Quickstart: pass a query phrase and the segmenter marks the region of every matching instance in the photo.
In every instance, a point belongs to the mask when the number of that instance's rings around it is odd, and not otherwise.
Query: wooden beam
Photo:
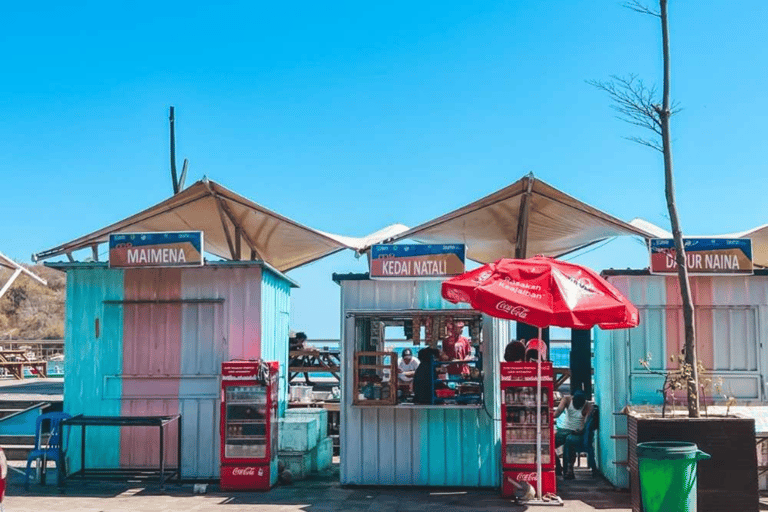
[[[236,228],[236,230],[240,230],[240,234],[248,246],[251,250],[251,260],[259,259],[263,259],[255,244],[244,228],[243,230],[240,222],[236,219],[234,214],[228,204],[223,199],[219,198],[224,211],[232,223]]]
[[[206,186],[211,194],[213,198],[217,208],[220,218],[221,224],[225,234],[227,243],[233,260],[238,261],[240,255],[235,252],[235,248],[226,222],[226,217],[223,211],[222,206],[220,200],[218,196],[211,186],[209,182],[206,182]]]
[[[237,259],[240,260],[241,258],[241,247],[242,231],[239,225],[235,224],[235,250],[237,255]]]
[[[522,259],[526,258],[527,247],[528,222],[530,207],[530,198],[532,195],[532,189],[534,181],[533,173],[524,178],[527,182],[526,190],[521,197],[520,209],[518,219],[518,223],[515,253],[515,258]]]

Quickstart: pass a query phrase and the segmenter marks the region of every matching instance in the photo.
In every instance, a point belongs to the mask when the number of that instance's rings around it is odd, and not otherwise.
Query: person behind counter
[[[471,359],[471,345],[469,341],[466,337],[460,336],[464,327],[464,322],[460,321],[456,321],[447,324],[448,335],[443,339],[440,359],[444,361],[455,360],[467,360]],[[449,376],[455,376],[459,375],[468,376],[470,372],[468,365],[464,364],[449,364],[447,370]]]
[[[555,448],[563,445],[563,462],[565,466],[563,473],[564,479],[574,479],[573,468],[576,456],[575,447],[580,446],[584,433],[585,421],[592,409],[592,405],[586,401],[586,397],[583,391],[577,389],[572,396],[567,396],[562,399],[554,415],[555,419],[565,412],[565,418],[562,428],[557,428],[555,436]],[[561,470],[559,458],[556,458],[557,469]]]
[[[402,357],[398,363],[398,386],[406,387],[410,390],[416,371],[420,364],[419,359],[413,357],[411,348],[405,348],[402,353]]]
[[[315,351],[316,349],[311,345],[307,343],[307,335],[303,332],[297,332],[293,337],[289,337],[289,351]],[[308,372],[304,372],[305,384],[309,386],[314,386],[314,382],[310,381]],[[301,366],[308,366],[307,356],[301,356]]]
[[[431,373],[432,361],[440,357],[440,352],[436,349],[429,347],[424,347],[418,353],[418,359],[420,363],[414,374],[413,383],[414,399],[414,403],[421,404],[432,404],[432,389],[433,383],[429,382],[435,379]]]

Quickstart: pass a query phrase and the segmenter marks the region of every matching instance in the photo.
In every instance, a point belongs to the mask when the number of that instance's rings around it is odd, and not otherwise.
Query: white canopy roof
[[[745,231],[734,233],[714,235],[685,235],[686,238],[717,238],[740,239],[752,239],[752,250],[753,264],[764,268],[768,267],[768,223]],[[670,239],[673,237],[672,233],[641,218],[636,218],[629,223],[652,234],[654,238],[663,238]]]
[[[465,243],[467,247],[467,257],[481,263],[488,263],[504,257],[525,257],[539,254],[558,257],[607,238],[622,235],[635,235],[646,238],[651,236],[647,231],[629,224],[584,203],[529,175],[492,194],[461,208],[399,234],[387,241],[409,239],[429,243]]]
[[[5,284],[0,284],[0,298],[8,290],[19,275],[23,273],[42,284],[47,286],[47,282],[43,279],[6,256],[0,252],[0,267],[7,268],[13,271],[12,275]]]
[[[322,232],[300,224],[263,207],[208,179],[204,178],[172,197],[130,217],[72,241],[34,255],[35,260],[45,259],[108,242],[108,234],[117,232],[204,231],[204,251],[226,259],[239,260],[260,259],[282,272],[290,270],[346,248],[359,249],[367,244],[380,240],[375,234],[362,238],[345,237]],[[382,237],[391,236],[404,230],[406,226],[396,225],[380,231]]]

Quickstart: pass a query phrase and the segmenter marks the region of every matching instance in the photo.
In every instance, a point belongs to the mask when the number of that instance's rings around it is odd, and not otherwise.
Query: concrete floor
[[[430,511],[446,512],[556,509],[575,512],[598,510],[621,512],[630,512],[629,492],[615,491],[603,478],[592,478],[587,470],[577,470],[576,480],[568,481],[558,480],[558,493],[565,503],[563,507],[550,507],[515,505],[509,500],[500,498],[497,490],[414,488],[342,487],[338,480],[338,465],[334,465],[330,471],[290,485],[277,487],[265,493],[237,492],[222,492],[212,483],[205,494],[194,494],[192,484],[168,484],[163,491],[155,484],[119,483],[91,481],[86,482],[70,481],[62,494],[56,489],[54,471],[48,476],[49,485],[32,484],[27,492],[23,487],[23,477],[16,471],[10,471],[9,486],[4,504],[6,510],[36,512],[42,510],[96,512],[104,511],[119,512],[160,511],[185,512],[217,510],[224,512],[253,511],[278,512],[383,511],[423,512]]]

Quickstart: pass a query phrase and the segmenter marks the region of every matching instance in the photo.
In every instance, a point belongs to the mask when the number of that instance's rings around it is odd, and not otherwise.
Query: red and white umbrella
[[[540,327],[554,326],[579,329],[588,329],[596,325],[604,329],[629,328],[639,325],[639,316],[636,308],[612,285],[589,268],[543,256],[538,256],[526,259],[501,259],[445,281],[442,286],[442,296],[453,303],[466,302],[475,309],[495,317],[509,319]]]
[[[550,326],[580,329],[589,329],[596,325],[604,329],[630,328],[639,325],[639,315],[637,309],[618,290],[592,270],[582,266],[542,256],[536,256],[528,259],[501,259],[445,281],[442,286],[442,296],[453,303],[466,302],[477,310],[494,317],[510,319],[539,327],[539,339],[541,339],[541,329]],[[537,454],[541,454],[541,359],[538,358],[537,376]],[[537,455],[537,497],[542,500],[541,481],[541,460]]]

